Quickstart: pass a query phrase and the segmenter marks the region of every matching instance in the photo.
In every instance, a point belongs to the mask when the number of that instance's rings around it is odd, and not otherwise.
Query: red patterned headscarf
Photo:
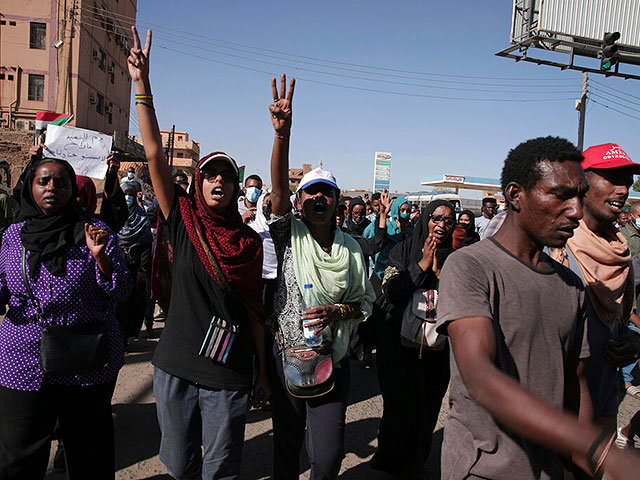
[[[232,200],[225,211],[218,213],[208,207],[203,196],[202,186],[203,178],[200,169],[202,164],[213,155],[221,153],[216,152],[201,159],[197,166],[191,192],[188,196],[181,187],[176,188],[181,214],[190,239],[208,273],[223,290],[236,296],[248,307],[251,313],[260,317],[262,298],[262,280],[261,276],[263,255],[261,239],[256,232],[244,224],[237,208],[237,199],[239,195],[239,185],[236,181]]]
[[[97,205],[97,201],[96,188],[94,183],[92,179],[88,177],[84,176],[76,175],[76,182],[78,189],[78,193],[83,193],[86,198],[86,210],[85,210],[88,215],[94,215]]]

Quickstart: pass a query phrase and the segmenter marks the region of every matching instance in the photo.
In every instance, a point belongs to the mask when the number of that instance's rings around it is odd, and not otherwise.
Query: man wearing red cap
[[[632,311],[634,296],[634,280],[631,267],[631,256],[625,236],[615,228],[614,223],[626,202],[634,174],[640,174],[640,164],[633,163],[627,154],[615,143],[592,146],[583,152],[584,159],[582,163],[589,185],[584,201],[584,216],[574,234],[567,242],[565,250],[555,253],[556,259],[561,260],[583,279],[589,294],[588,337],[591,356],[585,360],[585,373],[593,403],[593,417],[605,426],[615,430],[618,405],[617,368],[627,365],[637,358],[640,351],[640,335],[626,329],[630,319],[639,320]]]

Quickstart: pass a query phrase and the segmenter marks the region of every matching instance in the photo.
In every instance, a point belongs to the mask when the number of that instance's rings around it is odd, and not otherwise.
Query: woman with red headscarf
[[[136,29],[132,27],[134,46],[128,59],[128,68],[135,87],[138,117],[152,182],[173,250],[174,257],[171,302],[163,333],[154,355],[154,389],[161,432],[160,458],[173,478],[238,478],[245,424],[252,386],[256,403],[262,403],[270,394],[265,365],[265,344],[261,302],[262,245],[259,235],[243,222],[237,209],[239,190],[238,166],[231,157],[221,152],[210,153],[198,162],[190,194],[173,183],[171,171],[163,152],[162,142],[154,110],[149,79],[149,52],[151,44],[151,30],[143,50]],[[217,356],[218,348],[223,341],[224,355]],[[209,343],[211,335],[221,341]],[[254,378],[254,358],[258,370]],[[211,359],[209,350],[217,352]]]

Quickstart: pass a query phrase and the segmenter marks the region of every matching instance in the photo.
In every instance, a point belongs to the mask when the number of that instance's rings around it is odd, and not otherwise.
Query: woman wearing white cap
[[[280,342],[272,342],[271,355],[267,354],[273,390],[272,407],[274,434],[274,479],[297,479],[299,475],[299,458],[306,427],[308,453],[311,466],[311,479],[337,478],[343,456],[345,417],[350,375],[348,361],[345,357],[351,330],[370,314],[375,295],[368,279],[361,250],[356,241],[336,228],[335,217],[339,189],[333,174],[319,168],[311,171],[302,178],[297,194],[302,212],[301,220],[296,219],[291,212],[288,172],[288,158],[293,92],[295,81],[291,80],[288,94],[286,94],[286,79],[283,73],[279,95],[276,86],[276,80],[272,79],[273,104],[269,107],[275,132],[271,163],[272,189],[271,200],[272,212],[268,220],[278,259],[278,282],[273,314],[266,321],[270,333],[279,336]],[[333,390],[313,399],[295,398],[286,388],[280,349],[306,344],[300,320],[315,320],[307,326],[314,326],[316,334],[322,334],[324,348],[329,347],[335,373]],[[303,290],[311,285],[319,304],[303,311]]]
[[[172,298],[163,333],[154,355],[154,389],[161,432],[160,458],[173,478],[238,479],[246,418],[253,386],[254,401],[262,403],[271,394],[266,372],[264,333],[261,310],[262,245],[259,235],[241,221],[236,202],[239,194],[238,167],[232,158],[221,152],[210,153],[198,163],[190,194],[173,183],[170,168],[163,153],[162,142],[152,101],[148,66],[151,35],[149,30],[145,47],[141,49],[136,28],[132,27],[135,45],[128,59],[128,69],[135,86],[138,117],[152,182],[173,250]],[[254,357],[257,368],[254,384]]]

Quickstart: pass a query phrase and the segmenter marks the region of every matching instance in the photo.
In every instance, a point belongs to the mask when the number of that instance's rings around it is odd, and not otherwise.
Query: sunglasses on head
[[[231,182],[236,180],[237,177],[234,171],[228,170],[220,170],[220,171],[213,169],[206,169],[201,171],[204,179],[211,183],[213,183],[218,176],[221,176],[223,181],[227,182]]]
[[[456,223],[455,222],[452,218],[438,215],[432,215],[431,214],[430,219],[435,223],[433,224],[444,223],[444,225],[448,227],[452,226]]]

